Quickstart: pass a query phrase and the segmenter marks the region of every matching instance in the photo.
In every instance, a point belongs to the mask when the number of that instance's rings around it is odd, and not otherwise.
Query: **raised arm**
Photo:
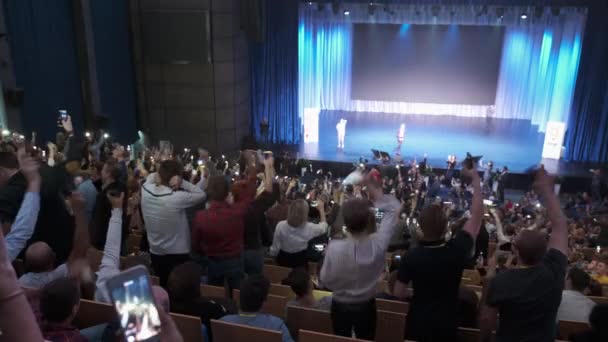
[[[501,219],[496,210],[491,208],[490,212],[494,218],[495,220],[498,244],[502,244],[512,242],[504,235],[504,231]]]
[[[401,204],[394,195],[390,195],[384,194],[381,187],[369,184],[368,187],[370,195],[375,207],[379,210],[383,212],[383,217],[377,232],[378,240],[382,249],[387,249],[390,242],[390,239],[397,225]]]
[[[471,216],[464,225],[463,230],[471,235],[474,241],[476,239],[480,229],[483,215],[483,205],[482,192],[480,182],[480,178],[475,167],[471,168],[473,169],[463,168],[461,173],[471,179],[471,184],[473,188],[473,196],[471,205],[470,210]]]
[[[27,155],[24,148],[22,146],[18,151],[19,165],[22,173],[25,177],[27,181],[27,187],[25,195],[20,208],[10,231],[6,237],[6,246],[9,259],[12,263],[21,252],[32,235],[36,224],[40,206],[40,192],[41,180],[38,163]]]
[[[184,209],[192,207],[202,202],[206,199],[206,194],[201,187],[204,186],[204,181],[198,183],[198,185],[195,185],[187,181],[181,180],[181,191],[174,192],[172,204],[179,208],[184,208]]]
[[[0,333],[1,331],[0,340],[5,341],[32,341],[34,342],[43,341],[42,335],[39,328],[35,317],[23,291],[19,284],[7,252],[5,239],[2,230],[0,229],[0,318]]]
[[[106,292],[105,285],[107,280],[120,272],[120,253],[121,247],[122,221],[124,193],[121,193],[119,197],[107,196],[112,206],[112,210],[108,228],[106,241],[100,267],[97,273],[96,290],[96,294],[95,295],[97,300],[106,302],[109,301],[109,297]]]
[[[535,188],[537,192],[541,197],[547,210],[548,217],[552,224],[552,230],[547,247],[557,249],[565,255],[568,255],[568,235],[566,219],[562,211],[557,197],[554,192],[554,180],[547,173],[542,166],[536,173]]]

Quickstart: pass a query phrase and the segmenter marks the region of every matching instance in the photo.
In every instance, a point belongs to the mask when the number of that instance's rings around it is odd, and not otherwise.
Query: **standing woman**
[[[308,221],[309,206],[306,201],[300,199],[292,202],[289,207],[287,220],[278,223],[275,231],[272,245],[270,248],[270,255],[277,257],[277,264],[284,267],[295,268],[308,266],[307,252],[308,246],[308,242],[313,238],[326,233],[328,228],[326,220],[325,205],[323,201],[319,200],[317,208],[320,216],[320,223],[316,224]]]

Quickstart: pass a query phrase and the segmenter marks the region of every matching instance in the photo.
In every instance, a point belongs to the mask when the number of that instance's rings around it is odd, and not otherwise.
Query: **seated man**
[[[293,341],[287,328],[283,320],[275,316],[259,313],[268,296],[270,284],[267,279],[260,275],[253,275],[242,281],[240,292],[240,306],[241,312],[237,315],[231,315],[225,316],[220,320],[232,323],[246,325],[269,330],[273,330],[282,332],[282,342],[291,342]]]
[[[291,271],[285,283],[291,287],[292,291],[296,294],[296,298],[288,302],[286,306],[302,307],[329,311],[331,307],[331,303],[332,299],[331,295],[323,297],[318,300],[313,296],[314,285],[308,272],[305,269],[299,268]]]
[[[589,315],[591,311],[596,304],[593,300],[589,299],[583,292],[589,285],[590,281],[590,277],[586,272],[579,268],[571,268],[568,273],[565,285],[565,289],[562,293],[562,297],[557,316],[557,321],[564,320],[582,322],[588,322]]]
[[[42,332],[45,339],[54,342],[71,342],[88,341],[85,337],[81,335],[78,329],[71,325],[78,311],[80,299],[80,291],[78,282],[72,278],[62,277],[52,281],[44,286],[41,293],[40,302],[40,307],[43,321]]]
[[[187,315],[200,317],[202,322],[207,329],[209,329],[211,319],[219,319],[229,314],[234,314],[238,312],[236,305],[232,300],[225,298],[212,298],[202,297],[200,289],[202,270],[199,264],[192,261],[180,265],[174,268],[169,277],[167,287],[171,304],[172,312]],[[212,332],[208,330],[210,335],[212,338]]]
[[[387,284],[386,288],[383,292],[376,294],[375,298],[379,299],[392,300],[398,301],[400,299],[394,295],[394,290],[398,275],[398,271],[395,270],[390,273],[387,280]]]
[[[84,199],[82,195],[78,193],[71,193],[70,201],[76,224],[73,239],[73,248],[66,264],[62,264],[55,268],[55,253],[47,243],[40,241],[36,242],[28,247],[25,254],[25,264],[29,272],[23,275],[18,279],[22,287],[35,289],[39,289],[56,279],[70,275],[78,275],[87,263],[86,256],[90,241]],[[47,224],[54,224],[52,221]]]

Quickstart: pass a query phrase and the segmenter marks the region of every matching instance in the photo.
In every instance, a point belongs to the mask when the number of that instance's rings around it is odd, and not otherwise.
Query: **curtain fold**
[[[377,10],[373,16],[368,13],[368,4],[345,4],[342,9],[348,9],[351,15],[334,14],[330,8],[319,9],[315,4],[302,3],[300,7],[300,18],[298,31],[299,49],[299,112],[302,117],[305,108],[352,111],[408,114],[449,115],[468,117],[485,117],[489,106],[458,104],[438,104],[356,100],[351,98],[351,80],[353,23],[389,23],[403,25],[405,33],[409,24],[502,25],[506,26],[496,98],[494,117],[501,118],[530,120],[533,125],[537,125],[539,131],[544,132],[547,121],[555,120],[567,122],[578,68],[586,11],[576,8],[562,8],[560,16],[554,16],[548,8],[538,17],[532,16],[533,10],[529,7],[508,7],[502,19],[497,19],[494,6],[488,6],[487,14],[480,14],[478,6],[455,6],[435,14],[431,5],[391,5],[391,12]],[[519,15],[525,11],[530,14],[529,20],[522,20]]]
[[[581,65],[575,91],[565,142],[566,149],[565,154],[566,159],[574,161],[608,163],[608,20],[608,4],[604,1],[597,1],[590,6],[588,19],[581,57]]]
[[[38,142],[54,141],[57,130],[58,109],[66,109],[70,114],[77,130],[82,130],[84,121],[81,91],[81,80],[76,55],[70,0],[41,1],[33,0],[13,0],[4,2],[9,42],[13,59],[17,86],[24,90],[24,100],[22,112],[23,133],[38,132]]]
[[[130,143],[137,140],[135,78],[132,61],[130,40],[128,2],[123,0],[91,0],[90,4],[92,25],[94,35],[95,57],[99,90],[102,112],[94,114],[103,116],[109,119],[109,128],[115,140],[125,143]]]
[[[265,117],[269,121],[269,141],[275,143],[296,144],[300,142],[301,134],[301,124],[298,113],[298,42],[297,38],[298,12],[298,0],[283,0],[279,1],[265,0],[262,3],[263,9],[264,39],[262,43],[250,42],[249,56],[251,77],[251,103],[252,113],[250,123],[250,129],[258,139],[262,138],[260,132],[260,124]]]

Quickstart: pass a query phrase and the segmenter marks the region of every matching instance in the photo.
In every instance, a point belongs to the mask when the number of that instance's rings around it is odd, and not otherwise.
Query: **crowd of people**
[[[177,150],[166,143],[155,148],[138,143],[126,147],[110,141],[106,135],[75,132],[69,117],[59,123],[63,130],[55,143],[40,148],[35,141],[5,137],[0,144],[0,302],[0,341],[114,341],[120,333],[119,320],[80,330],[73,325],[81,297],[111,303],[106,283],[126,268],[120,258],[130,255],[160,280],[153,290],[159,313],[162,341],[182,341],[169,312],[201,317],[205,338],[212,341],[211,319],[280,331],[285,342],[293,339],[283,319],[261,312],[271,286],[263,271],[266,260],[293,269],[283,283],[290,286],[296,296],[287,305],[329,310],[335,335],[373,340],[376,332],[376,298],[410,302],[404,337],[414,341],[457,341],[458,326],[479,328],[481,341],[495,333],[497,341],[555,341],[558,320],[589,322],[589,331],[573,337],[575,341],[607,341],[608,307],[594,302],[587,296],[608,296],[602,287],[608,285],[608,199],[599,170],[594,173],[591,196],[583,193],[560,199],[555,195],[553,178],[541,167],[534,172],[534,186],[520,198],[505,197],[504,177],[508,168],[495,172],[490,162],[478,171],[478,164],[467,158],[459,169],[455,156],[450,156],[446,172],[432,172],[425,161],[376,166],[359,164],[344,179],[283,153],[246,149],[233,156],[219,155],[213,158],[205,148]],[[460,284],[464,269],[478,270],[483,277],[481,298]],[[201,283],[241,290],[238,298],[201,297]],[[97,268],[90,262],[91,249],[103,255]],[[128,244],[132,236],[142,236],[135,250]],[[377,283],[383,279],[389,282],[384,292],[378,293]],[[308,269],[310,261],[319,265],[315,273]],[[387,265],[387,251],[394,257]],[[14,267],[21,259],[25,268]]]

